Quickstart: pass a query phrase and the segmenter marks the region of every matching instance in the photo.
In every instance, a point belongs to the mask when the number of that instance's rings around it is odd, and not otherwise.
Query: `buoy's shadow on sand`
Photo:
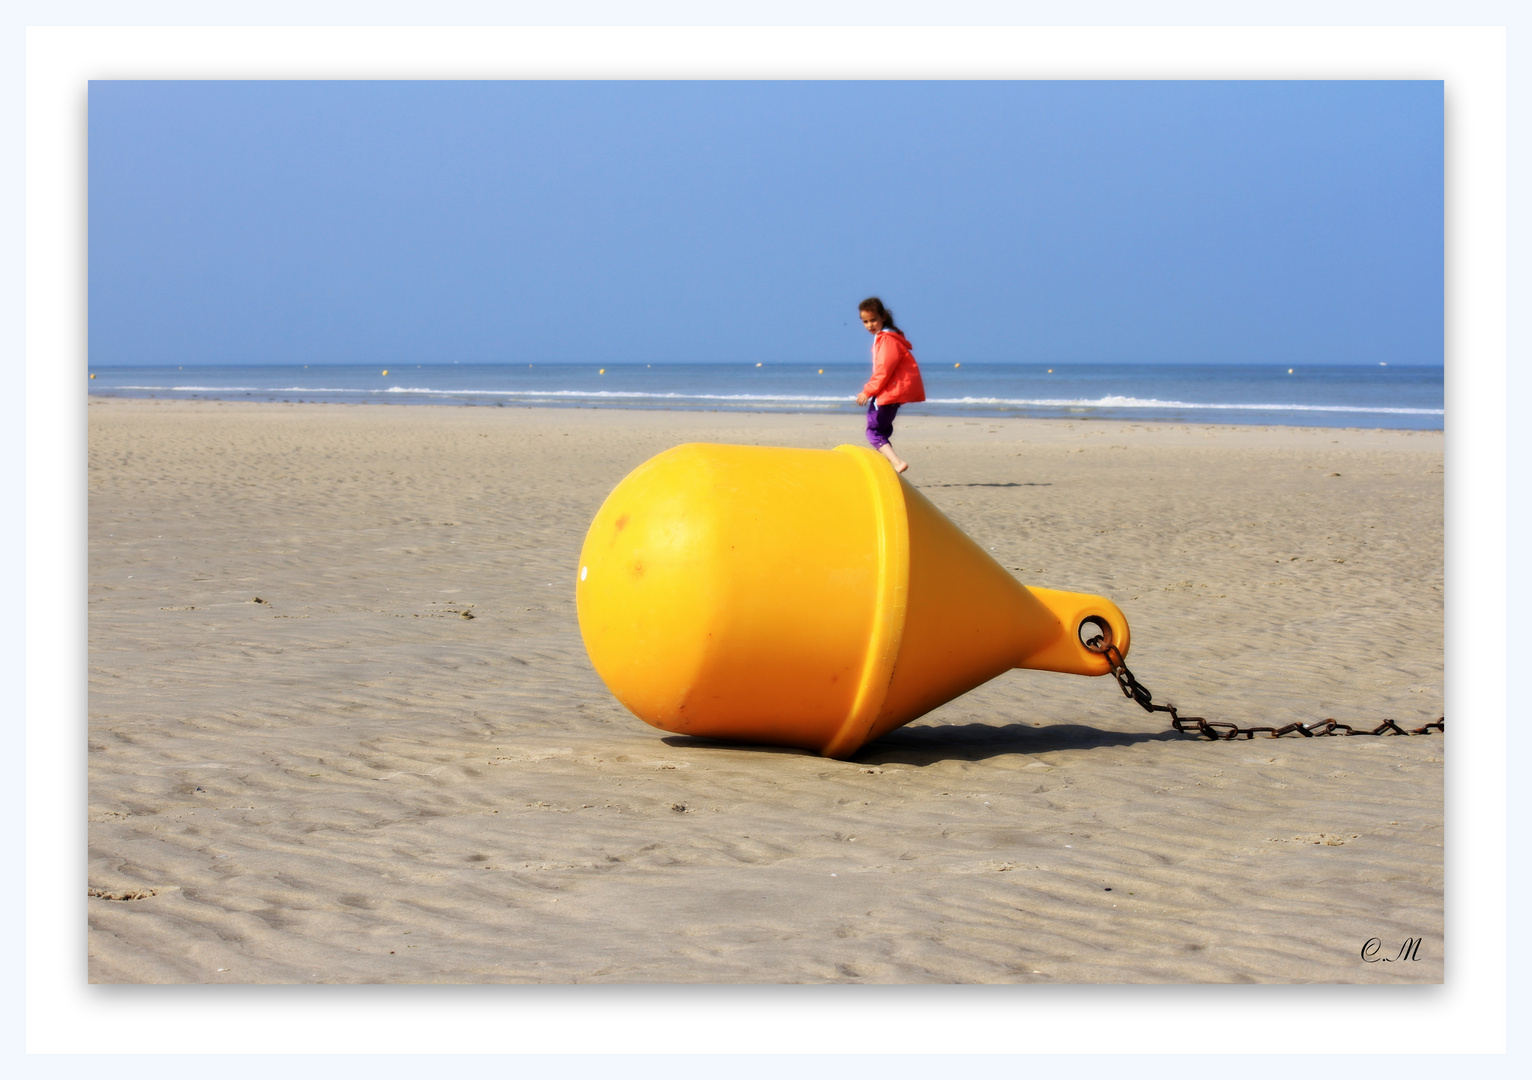
[[[850,760],[862,764],[905,764],[923,766],[946,760],[974,761],[1015,754],[1035,754],[1058,750],[1133,745],[1148,742],[1181,741],[1188,737],[1174,731],[1132,732],[1105,731],[1082,725],[1061,724],[1052,726],[967,724],[899,728],[864,747]],[[695,737],[674,735],[663,737],[662,742],[677,748],[748,750],[752,752],[814,756],[806,750],[735,743]]]
[[[870,764],[896,763],[926,765],[945,760],[974,761],[1014,754],[1035,754],[1058,750],[1133,745],[1147,742],[1178,741],[1186,737],[1172,731],[1124,732],[1103,730],[1083,725],[1061,724],[1042,727],[1018,724],[999,726],[976,723],[961,725],[937,725],[900,728],[865,746],[854,758],[859,762]]]

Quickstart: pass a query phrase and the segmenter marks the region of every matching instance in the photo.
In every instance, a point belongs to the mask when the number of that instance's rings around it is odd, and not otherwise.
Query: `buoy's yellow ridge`
[[[851,455],[858,464],[871,492],[878,560],[874,615],[856,696],[849,714],[840,728],[819,751],[827,757],[843,757],[855,752],[865,741],[882,708],[891,681],[902,638],[908,598],[909,564],[909,533],[902,478],[891,470],[881,455],[865,447],[842,445],[836,451]]]

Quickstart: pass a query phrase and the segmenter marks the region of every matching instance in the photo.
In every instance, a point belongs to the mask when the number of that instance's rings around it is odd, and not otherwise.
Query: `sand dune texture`
[[[1443,975],[1443,736],[1204,742],[1169,733],[1106,680],[1014,671],[840,762],[796,752],[708,744],[652,730],[615,703],[587,663],[573,611],[573,572],[585,528],[605,495],[631,467],[672,444],[696,440],[827,447],[859,438],[859,415],[821,416],[92,400],[89,407],[89,979],[99,983],[877,982],[1440,982]],[[1441,433],[1225,428],[1063,421],[980,422],[907,415],[897,429],[913,482],[1025,583],[1107,594],[1133,623],[1132,668],[1157,697],[1213,719],[1423,724],[1443,712],[1443,458]],[[1394,959],[1407,938],[1420,941],[1415,959]]]

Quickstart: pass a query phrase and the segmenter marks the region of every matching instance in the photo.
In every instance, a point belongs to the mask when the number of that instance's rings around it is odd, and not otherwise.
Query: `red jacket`
[[[873,345],[873,373],[862,390],[880,406],[925,401],[925,392],[919,369],[909,343],[901,333],[895,330],[882,330],[875,335]]]

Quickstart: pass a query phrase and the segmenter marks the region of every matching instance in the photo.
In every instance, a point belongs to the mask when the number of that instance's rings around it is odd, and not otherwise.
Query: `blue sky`
[[[1443,89],[1429,82],[96,82],[89,96],[89,269],[91,365],[220,363],[647,362],[764,359],[861,362],[867,346],[854,306],[875,292],[892,308],[924,362],[1052,362],[1442,363],[1443,339]]]

